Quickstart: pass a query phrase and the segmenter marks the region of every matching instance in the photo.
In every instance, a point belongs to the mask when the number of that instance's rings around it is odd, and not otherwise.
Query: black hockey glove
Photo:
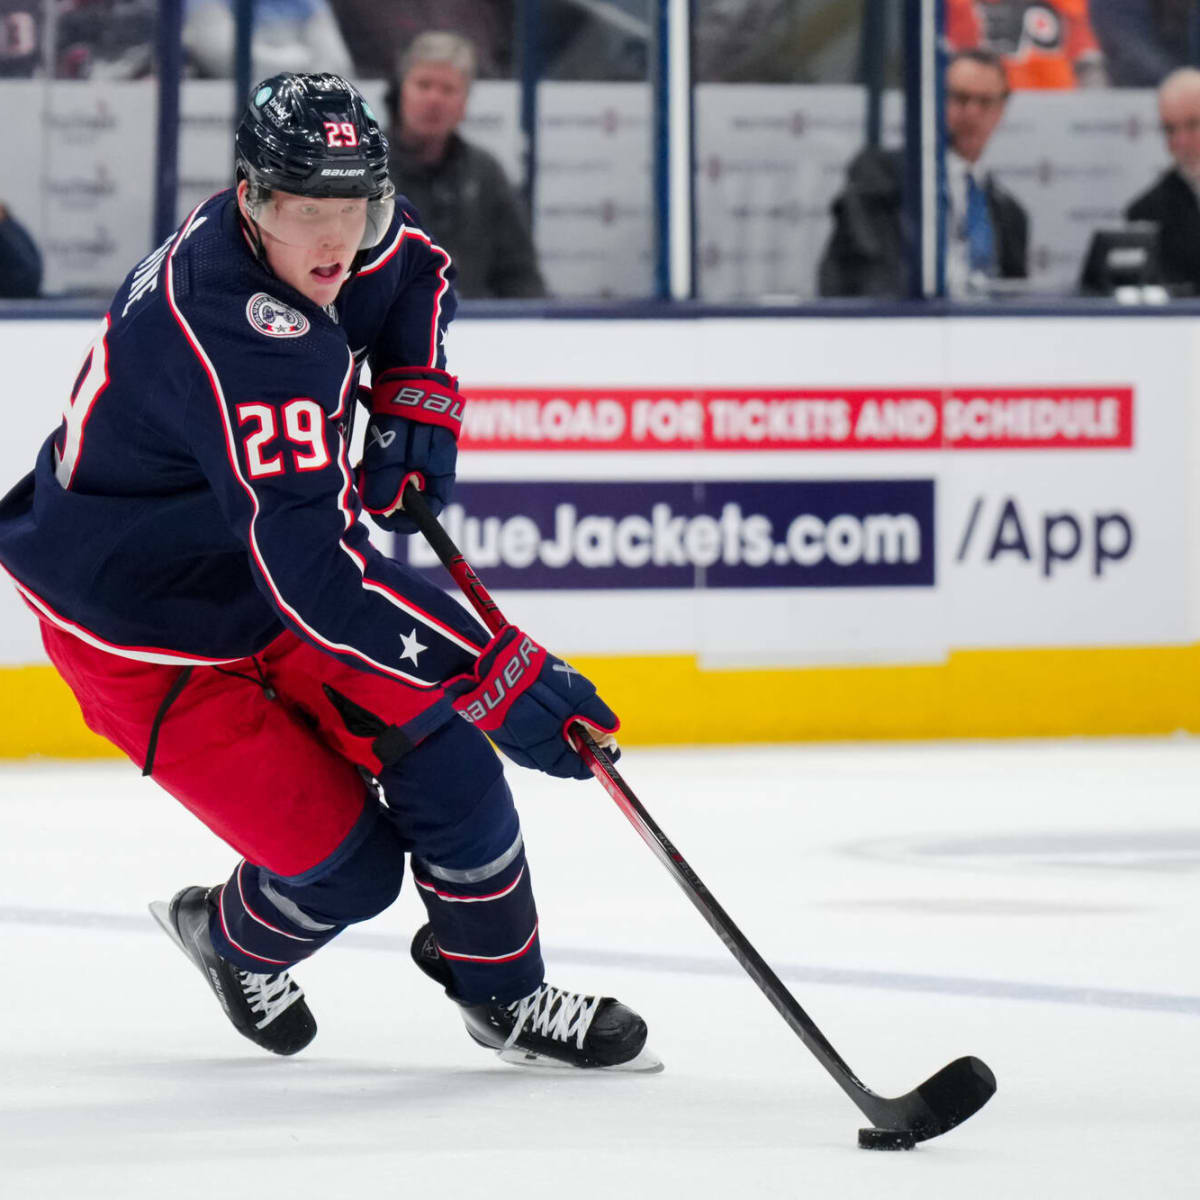
[[[586,725],[598,742],[619,758],[614,735],[621,722],[598,696],[594,685],[562,660],[555,657],[514,626],[505,626],[485,647],[472,674],[459,676],[444,683],[445,693],[460,716],[483,730],[510,759],[522,766],[538,769],[556,777],[585,779],[591,776],[587,766],[568,740],[568,728],[576,719]]]
[[[385,370],[369,389],[371,416],[366,432],[363,459],[358,471],[357,483],[364,509],[385,529],[408,535],[418,530],[413,520],[402,512],[402,495],[410,481],[421,491],[435,516],[450,500],[456,474],[457,443],[466,399],[458,392],[456,377],[435,368],[404,367]]]

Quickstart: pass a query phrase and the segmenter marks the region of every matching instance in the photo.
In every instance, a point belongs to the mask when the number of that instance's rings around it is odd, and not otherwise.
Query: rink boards
[[[663,742],[1158,732],[1200,728],[1195,607],[1200,320],[1187,317],[754,319],[705,316],[665,320],[459,320],[448,337],[449,360],[469,398],[457,499],[443,520],[509,616],[594,676],[622,717],[628,741]],[[31,615],[6,594],[0,640],[1,753],[91,754],[98,750],[42,655]],[[88,322],[0,322],[14,426],[0,454],[5,482],[16,481],[55,421],[92,331]],[[389,548],[438,580],[441,570],[419,542]]]

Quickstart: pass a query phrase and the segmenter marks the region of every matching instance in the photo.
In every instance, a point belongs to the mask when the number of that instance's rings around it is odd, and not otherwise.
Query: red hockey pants
[[[421,690],[356,670],[285,631],[258,656],[216,667],[197,666],[161,722],[152,773],[155,780],[245,858],[283,877],[299,876],[323,861],[339,847],[362,813],[368,795],[357,764],[376,774],[381,769],[368,738],[353,737],[321,689],[325,682],[387,722],[403,726],[427,710],[443,696],[440,689]],[[97,649],[43,621],[42,638],[50,658],[76,696],[87,725],[142,766],[159,705],[185,668],[137,661]]]

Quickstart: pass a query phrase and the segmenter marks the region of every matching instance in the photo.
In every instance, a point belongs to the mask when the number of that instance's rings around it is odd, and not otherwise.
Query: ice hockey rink
[[[901,1094],[961,1053],[982,1056],[999,1078],[996,1098],[965,1125],[908,1153],[870,1153],[855,1146],[862,1118],[727,952],[597,783],[558,783],[514,768],[553,982],[619,996],[644,1014],[666,1071],[653,1075],[535,1072],[504,1065],[469,1041],[451,1005],[410,963],[406,947],[422,915],[410,883],[395,907],[298,970],[321,1028],[316,1042],[295,1060],[272,1059],[232,1032],[197,972],[152,924],[145,902],[228,872],[230,852],[126,764],[0,767],[0,953],[4,980],[0,1046],[0,1195],[6,1199],[445,1195],[566,1200],[596,1197],[775,1197],[1168,1198],[1200,1195],[1200,910],[1200,741],[1150,740],[630,750],[621,767],[642,801],[858,1075],[877,1092]]]

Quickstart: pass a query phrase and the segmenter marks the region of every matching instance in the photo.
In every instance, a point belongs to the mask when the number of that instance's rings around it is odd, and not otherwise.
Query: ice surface
[[[468,1041],[451,1006],[407,960],[407,941],[422,915],[410,884],[395,907],[298,970],[322,1030],[311,1048],[292,1061],[265,1056],[230,1030],[198,974],[151,922],[145,902],[227,874],[233,856],[173,801],[125,764],[0,767],[0,1199],[354,1198],[429,1195],[531,1200],[813,1197],[1018,1200],[1200,1196],[1200,814],[1200,742],[1162,741],[630,751],[621,765],[632,786],[721,902],[866,1084],[887,1095],[903,1092],[961,1053],[980,1055],[998,1074],[998,1096],[965,1126],[908,1154],[870,1154],[855,1147],[861,1117],[732,959],[597,784],[557,783],[513,767],[553,982],[617,995],[644,1013],[667,1071],[653,1076],[534,1073],[503,1065]]]

